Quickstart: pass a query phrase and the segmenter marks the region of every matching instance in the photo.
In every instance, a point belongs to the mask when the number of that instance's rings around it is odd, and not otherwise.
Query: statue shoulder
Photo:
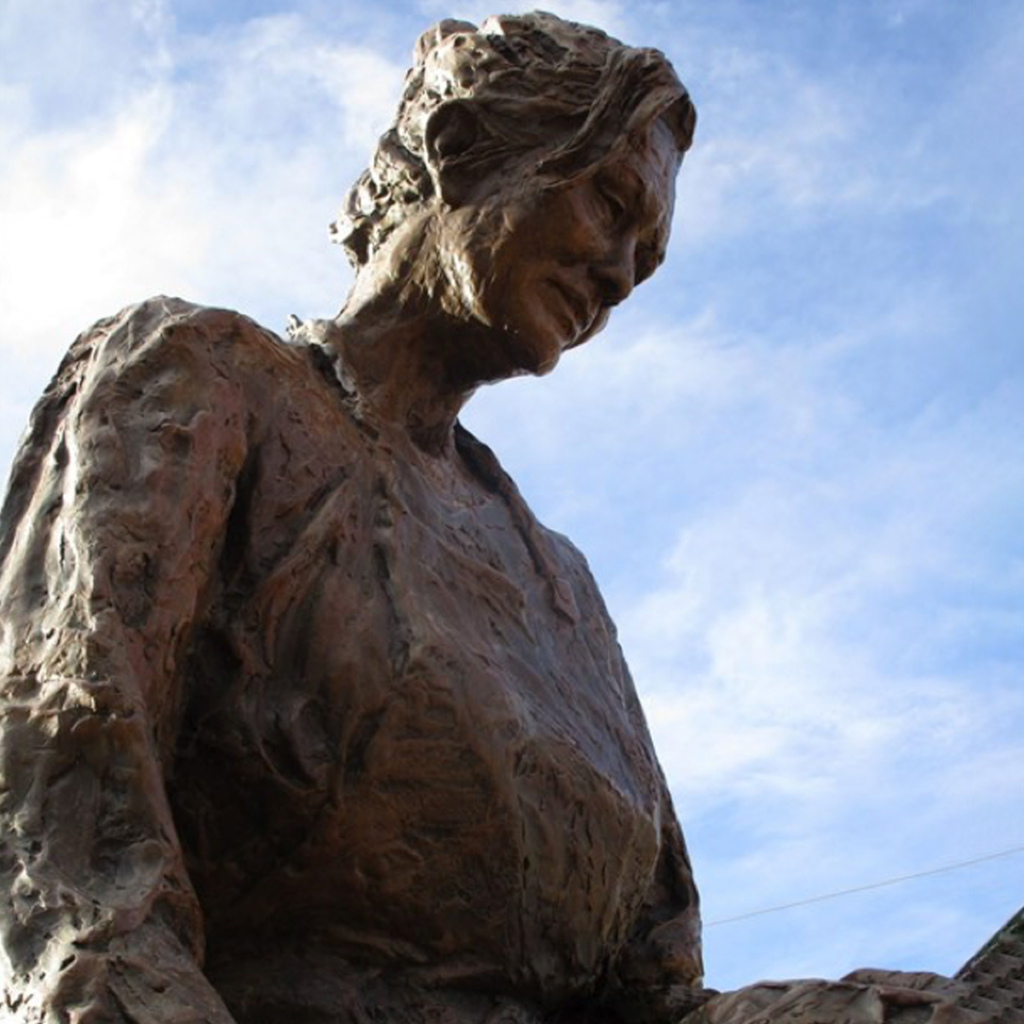
[[[4,559],[8,543],[47,473],[70,465],[66,452],[86,445],[91,452],[123,453],[130,463],[153,438],[157,428],[166,442],[171,423],[187,424],[205,408],[223,417],[230,411],[235,423],[223,425],[237,435],[236,448],[255,425],[260,427],[273,419],[274,411],[296,388],[304,394],[328,390],[323,374],[315,369],[306,347],[291,345],[246,316],[230,310],[202,306],[172,297],[158,296],[127,307],[97,322],[76,337],[32,412],[13,462],[6,498],[0,514],[0,562]]]
[[[265,418],[275,404],[275,396],[296,382],[306,392],[312,377],[322,389],[324,373],[316,371],[307,345],[290,343],[248,317],[230,309],[205,306],[162,295],[139,302],[95,323],[76,338],[32,414],[29,432],[61,415],[69,402],[108,405],[112,409],[142,402],[148,407],[159,403],[185,409],[230,391],[244,404]]]
[[[287,360],[291,346],[275,334],[241,313],[228,309],[198,305],[179,298],[160,295],[129,306],[110,317],[100,320],[75,340],[61,369],[86,357],[93,364],[109,363],[112,368],[121,368],[141,359],[148,359],[158,355],[165,359],[203,352],[246,357],[249,362]]]

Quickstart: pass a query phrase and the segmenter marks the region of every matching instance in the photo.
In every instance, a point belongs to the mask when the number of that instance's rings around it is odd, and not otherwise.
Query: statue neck
[[[462,407],[472,394],[473,389],[451,379],[443,354],[445,343],[431,332],[415,330],[415,325],[404,324],[402,329],[381,332],[379,322],[364,325],[359,317],[334,323],[325,345],[336,359],[341,379],[355,395],[357,412],[366,421],[378,429],[398,428],[404,431],[419,448],[430,454],[440,455],[450,450],[455,421]]]
[[[402,429],[420,449],[435,456],[451,451],[454,425],[460,411],[480,382],[464,356],[473,350],[472,330],[458,320],[438,312],[436,302],[421,298],[426,293],[407,277],[389,279],[387,286],[368,292],[357,287],[337,318],[328,324],[322,343],[335,360],[342,381],[354,395],[358,414],[378,430]]]
[[[401,229],[387,249],[362,268],[344,308],[328,326],[322,341],[337,361],[340,375],[355,396],[360,414],[380,428],[403,428],[419,448],[433,455],[451,450],[453,426],[461,409],[480,384],[502,379],[514,372],[494,331],[467,310],[465,299],[443,271],[438,254],[444,248],[433,234],[437,222],[426,216]]]

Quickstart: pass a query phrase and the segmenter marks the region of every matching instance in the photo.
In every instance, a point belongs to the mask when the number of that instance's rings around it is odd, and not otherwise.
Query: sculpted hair
[[[681,158],[691,143],[696,117],[687,93],[664,55],[653,49],[628,47],[597,29],[566,21],[547,13],[488,17],[478,28],[471,23],[446,19],[420,36],[393,126],[381,137],[370,165],[350,190],[332,232],[358,270],[400,224],[435,195],[438,187],[426,160],[432,118],[442,107],[471,109],[472,117],[448,119],[463,122],[466,137],[445,165],[446,172],[481,180],[493,172],[521,174],[524,170],[542,182],[563,183],[581,175],[660,117],[671,127]]]

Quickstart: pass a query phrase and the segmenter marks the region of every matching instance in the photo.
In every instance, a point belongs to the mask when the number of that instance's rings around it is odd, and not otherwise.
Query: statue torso
[[[273,389],[254,390],[254,436],[184,681],[186,701],[172,784],[175,815],[207,920],[210,968],[216,974],[218,949],[251,945],[253,966],[267,950],[325,948],[354,963],[429,975],[429,982],[489,985],[555,999],[592,982],[629,934],[648,889],[658,852],[664,795],[650,741],[607,614],[581,556],[565,540],[539,527],[487,450],[466,435],[448,456],[424,456],[404,436],[363,427],[314,352],[279,345],[236,354],[242,380],[273,379]]]

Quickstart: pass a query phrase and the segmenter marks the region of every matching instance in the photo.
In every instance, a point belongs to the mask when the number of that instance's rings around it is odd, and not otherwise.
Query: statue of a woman
[[[581,554],[538,524],[491,452],[457,425],[458,412],[479,384],[552,369],[563,350],[586,341],[662,259],[672,217],[674,178],[693,131],[694,108],[660,53],[628,48],[597,31],[540,14],[439,25],[421,39],[395,123],[352,192],[337,231],[358,268],[354,289],[337,319],[299,325],[288,343],[237,314],[158,297],[99,323],[76,341],[31,419],[0,520],[0,1024],[797,1024],[979,1024],[993,1001],[937,976],[862,971],[839,982],[766,983],[714,998],[702,989],[697,894],[680,828],[610,619]]]
[[[616,1019],[668,1024],[701,1001],[698,905],[684,843],[611,622],[581,554],[538,524],[491,452],[458,426],[457,413],[479,384],[552,369],[563,351],[595,335],[614,306],[660,264],[669,233],[675,175],[691,137],[695,112],[665,57],[544,14],[441,24],[421,38],[396,120],[352,193],[336,230],[358,268],[354,289],[336,320],[303,324],[288,343],[237,314],[158,297],[101,322],[77,340],[36,410],[15,466],[0,533],[2,1020],[25,1022],[289,1022]]]

